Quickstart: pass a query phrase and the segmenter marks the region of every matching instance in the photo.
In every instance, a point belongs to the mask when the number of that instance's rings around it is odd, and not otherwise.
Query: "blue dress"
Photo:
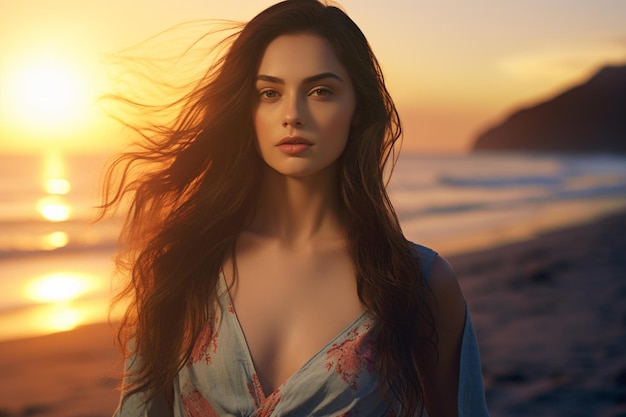
[[[377,375],[375,371],[376,341],[373,334],[374,318],[368,312],[364,312],[304,364],[287,380],[268,396],[264,394],[223,276],[218,281],[218,307],[216,315],[196,342],[191,356],[174,381],[174,417],[208,417],[243,416],[247,417],[292,416],[356,416],[363,417],[394,416],[395,407],[380,395]],[[461,349],[458,401],[459,416],[487,417],[478,346],[467,309]],[[145,405],[143,395],[139,393],[128,397],[119,406],[114,417],[145,417],[150,404]],[[426,247],[414,245],[421,259],[424,276],[428,279],[436,253]],[[127,366],[132,366],[133,360],[129,360]]]

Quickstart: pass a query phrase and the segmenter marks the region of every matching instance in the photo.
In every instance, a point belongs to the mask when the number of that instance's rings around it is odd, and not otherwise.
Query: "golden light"
[[[46,323],[50,330],[55,331],[64,331],[71,330],[75,328],[80,324],[82,320],[82,316],[80,312],[76,309],[65,307],[61,307],[48,316]]]
[[[67,179],[61,178],[51,178],[45,181],[45,186],[46,192],[49,194],[63,195],[68,194],[71,188],[71,184]]]
[[[81,62],[80,57],[74,57],[61,51],[27,51],[14,58],[3,72],[0,82],[0,104],[3,122],[13,135],[40,141],[51,141],[64,143],[73,138],[92,122],[96,99],[95,86],[90,72]]]
[[[33,302],[26,308],[10,309],[0,315],[0,341],[46,334],[61,331],[71,330],[79,325],[90,323],[105,322],[108,317],[109,293],[106,289],[108,280],[98,272],[92,273],[77,271],[75,272],[58,272],[34,277],[23,285],[20,289],[20,297]],[[114,315],[112,319],[118,319],[120,315]]]
[[[48,194],[59,195],[65,195],[69,193],[71,189],[71,184],[67,177],[67,169],[65,159],[63,155],[60,151],[52,149],[48,149],[44,155],[43,165],[44,187]]]
[[[37,208],[40,214],[46,219],[53,222],[60,222],[69,219],[71,212],[71,207],[60,196],[52,195],[41,198],[37,204]]]
[[[49,234],[45,236],[45,248],[55,249],[67,246],[69,239],[67,233],[61,231],[57,231]]]
[[[43,127],[56,127],[67,124],[81,117],[83,109],[83,105],[86,101],[86,89],[77,71],[66,63],[55,57],[41,57],[22,64],[21,68],[16,68],[9,81],[7,96],[11,98],[13,103],[13,111],[22,121],[35,123]]]
[[[77,298],[96,288],[95,279],[87,275],[68,273],[53,273],[42,276],[30,282],[25,289],[26,296],[34,301],[46,303],[55,303],[66,302]]]
[[[0,328],[2,331],[0,334],[0,341],[7,339],[15,339],[35,336],[70,330],[84,323],[102,321],[106,320],[106,306],[96,302],[100,311],[100,316],[95,316],[91,308],[92,302],[90,302],[88,307],[80,304],[58,303],[50,303],[42,304],[26,309],[20,309],[6,314],[0,315]]]
[[[608,63],[619,63],[624,61],[624,48],[620,43],[600,38],[601,39],[570,39],[566,41],[545,43],[525,51],[516,51],[500,59],[496,64],[498,69],[510,77],[525,91],[527,96],[540,96],[560,85],[561,86],[580,82],[595,72],[599,67]]]

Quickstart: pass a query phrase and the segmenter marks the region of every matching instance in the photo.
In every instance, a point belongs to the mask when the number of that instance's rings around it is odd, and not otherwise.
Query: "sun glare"
[[[49,194],[63,195],[68,194],[71,188],[71,184],[67,179],[61,178],[51,178],[45,181],[45,186],[46,192]]]
[[[61,222],[69,219],[71,212],[71,206],[66,203],[64,199],[57,195],[50,195],[40,199],[37,205],[37,208],[40,214],[46,219],[53,222]]]
[[[94,279],[88,276],[84,275],[68,273],[54,273],[42,276],[30,282],[26,289],[26,293],[29,298],[35,301],[47,303],[58,303],[73,300],[95,288]]]
[[[11,121],[18,129],[51,133],[66,129],[73,128],[85,122],[91,99],[87,83],[76,66],[72,65],[71,61],[62,57],[49,56],[31,57],[30,59],[14,65],[13,70],[4,77],[2,91],[5,110]]]
[[[61,248],[67,246],[69,242],[69,236],[64,232],[60,231],[56,231],[46,235],[44,238],[44,243],[43,247],[50,250],[55,249]]]
[[[61,308],[52,313],[48,318],[47,323],[51,330],[56,331],[65,331],[75,329],[81,321],[81,314],[78,310],[70,308]]]

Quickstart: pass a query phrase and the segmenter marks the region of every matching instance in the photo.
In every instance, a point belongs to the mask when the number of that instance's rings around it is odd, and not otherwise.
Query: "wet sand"
[[[71,331],[44,336],[0,343],[0,417],[52,416],[57,417],[88,417],[111,416],[117,403],[119,395],[115,391],[116,379],[121,369],[118,353],[114,348],[111,326],[107,324],[95,324],[81,327]]]
[[[626,253],[626,214],[622,213],[593,223],[544,234],[530,240],[472,254],[456,256],[452,260],[469,304],[481,350],[487,398],[492,416],[580,416],[609,417],[626,416]]]
[[[626,416],[626,253],[626,212],[588,224],[547,233],[526,241],[482,251],[450,257],[468,302],[481,348],[488,404],[492,416],[584,416],[609,417]],[[96,324],[53,335],[0,343],[0,417],[34,416],[63,417],[95,417],[112,415],[119,395],[114,389],[120,369],[119,357],[113,346],[112,331],[108,324]]]

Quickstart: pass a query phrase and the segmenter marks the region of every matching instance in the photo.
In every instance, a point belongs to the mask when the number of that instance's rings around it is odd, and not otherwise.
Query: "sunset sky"
[[[544,0],[511,1],[491,0],[425,2],[416,0],[345,0],[340,3],[366,34],[385,71],[388,86],[398,105],[405,127],[405,145],[407,149],[429,152],[464,152],[478,132],[520,105],[530,104],[583,80],[605,63],[626,64],[626,2],[619,0]],[[222,19],[247,20],[274,2],[265,0],[110,0],[105,2],[84,0],[0,0],[0,153],[29,152],[51,147],[74,152],[114,151],[121,148],[118,127],[101,116],[94,99],[108,90],[110,71],[104,64],[106,56],[133,45],[175,24],[196,19]]]

